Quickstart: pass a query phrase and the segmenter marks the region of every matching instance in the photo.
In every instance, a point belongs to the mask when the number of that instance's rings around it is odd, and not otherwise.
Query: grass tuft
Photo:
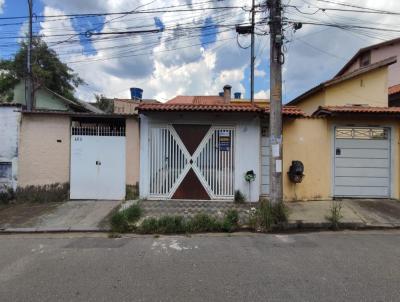
[[[338,201],[333,201],[330,210],[329,215],[326,216],[326,218],[331,224],[332,229],[334,230],[338,230],[340,226],[340,222],[343,217],[342,212],[341,214],[342,208],[342,203]]]

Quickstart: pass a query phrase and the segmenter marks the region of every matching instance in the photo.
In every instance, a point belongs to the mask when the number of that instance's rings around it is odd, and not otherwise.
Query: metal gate
[[[335,127],[335,134],[334,167],[334,196],[341,197],[375,197],[386,198],[390,196],[390,129],[381,127]]]
[[[262,126],[261,129],[261,195],[265,196],[269,195],[270,192],[269,187],[270,179],[269,175],[270,167],[270,146],[268,132],[269,134],[268,127],[266,126]]]
[[[207,125],[181,125],[173,125],[153,126],[150,130],[150,198],[173,199],[233,199],[234,187],[234,136],[235,132],[233,127],[218,127]]]
[[[120,200],[125,198],[125,125],[119,125],[79,124],[73,123],[72,127],[71,146],[70,196],[71,199]]]

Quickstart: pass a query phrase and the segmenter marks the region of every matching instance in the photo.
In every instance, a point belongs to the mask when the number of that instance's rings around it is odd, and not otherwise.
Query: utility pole
[[[32,72],[32,40],[33,32],[32,28],[33,10],[33,0],[28,0],[29,12],[29,35],[28,39],[27,58],[27,68],[26,89],[26,106],[28,111],[32,111],[33,109],[34,97],[34,87]]]
[[[252,28],[251,35],[251,103],[255,102],[254,101],[254,70],[255,58],[254,54],[255,34],[255,0],[252,0],[251,22],[251,30]]]
[[[270,31],[270,152],[270,200],[273,205],[283,201],[282,168],[282,65],[284,61],[282,50],[283,35],[282,30],[282,23],[281,0],[268,0],[269,11],[270,21],[269,19]]]

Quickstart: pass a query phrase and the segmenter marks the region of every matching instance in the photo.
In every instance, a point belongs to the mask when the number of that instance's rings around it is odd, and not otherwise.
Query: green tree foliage
[[[114,107],[113,100],[110,99],[101,94],[100,95],[96,94],[95,95],[96,102],[94,105],[98,108],[104,112],[109,113],[113,113],[114,109]],[[130,198],[133,199],[135,198]],[[128,191],[127,192],[128,194]]]
[[[32,71],[35,85],[43,85],[57,93],[69,99],[74,99],[74,90],[80,85],[85,82],[69,67],[59,59],[55,51],[49,48],[45,42],[39,38],[33,38],[32,65]],[[6,100],[12,100],[12,91],[14,87],[20,80],[26,76],[27,64],[27,45],[26,41],[21,41],[20,48],[13,58],[8,60],[0,60],[0,97]]]

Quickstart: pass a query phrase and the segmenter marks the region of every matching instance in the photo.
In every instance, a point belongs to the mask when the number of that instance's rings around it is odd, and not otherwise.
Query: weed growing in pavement
[[[137,221],[141,218],[142,214],[142,209],[139,204],[134,204],[132,205],[126,209],[113,213],[110,220],[111,228],[113,232],[123,233],[131,231],[135,229]]]
[[[186,219],[182,216],[164,216],[157,218],[148,218],[144,219],[138,229],[139,233],[148,234],[158,233],[161,234],[178,234],[183,233],[187,234],[191,233],[210,232],[219,232],[223,231],[228,232],[232,232],[238,230],[239,226],[239,216],[237,210],[230,210],[225,214],[224,218],[220,220],[208,214],[198,214],[191,218]]]
[[[111,217],[110,221],[112,232],[121,233],[129,232],[130,228],[126,215],[127,214],[123,211],[116,211]]]
[[[138,185],[126,185],[126,193],[125,200],[134,200],[138,199],[139,195],[139,190]]]
[[[15,193],[13,189],[8,187],[6,188],[0,188],[0,204],[8,204],[13,201],[15,197]]]
[[[326,218],[331,224],[332,229],[334,230],[338,230],[340,225],[340,222],[343,217],[342,212],[341,214],[342,208],[342,203],[338,201],[333,201],[331,206],[329,214],[326,217]]]
[[[234,202],[238,204],[242,204],[246,202],[246,198],[243,193],[239,190],[236,190],[234,196]]]
[[[228,210],[224,217],[222,224],[222,227],[223,231],[229,232],[233,232],[237,230],[239,227],[239,214],[237,210],[231,209],[229,210]]]
[[[51,202],[60,202],[68,200],[69,196],[69,183],[56,183],[47,185],[39,186],[30,186],[16,188],[15,197],[16,202],[38,202],[42,203]]]
[[[248,212],[248,224],[251,229],[258,231],[270,231],[273,225],[279,225],[288,221],[289,212],[287,206],[282,202],[278,203],[274,205],[264,198],[262,201],[261,199],[257,208],[251,208]]]
[[[142,216],[142,212],[143,212],[141,207],[140,204],[134,204],[124,210],[127,218],[128,222],[133,223],[137,222],[140,218]]]

